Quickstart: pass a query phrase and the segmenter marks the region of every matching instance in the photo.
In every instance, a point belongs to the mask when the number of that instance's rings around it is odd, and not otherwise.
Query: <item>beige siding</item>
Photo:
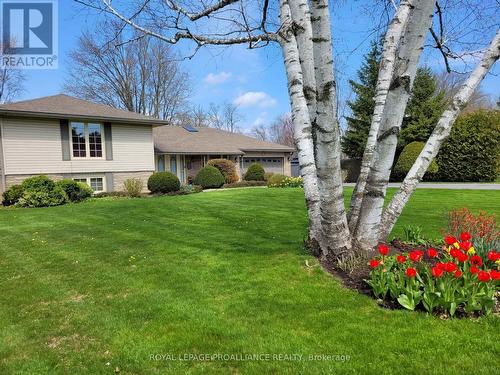
[[[3,133],[5,161],[5,171],[7,175],[22,174],[60,174],[110,172],[122,172],[155,170],[152,128],[148,126],[130,125],[121,125],[113,124],[112,129],[113,153],[113,161],[102,159],[87,159],[66,161],[62,161],[62,151],[59,121],[55,120],[43,120],[3,118]]]

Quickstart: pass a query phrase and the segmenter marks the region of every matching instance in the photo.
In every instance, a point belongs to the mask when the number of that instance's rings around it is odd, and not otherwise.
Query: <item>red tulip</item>
[[[470,268],[470,273],[473,274],[475,274],[479,272],[479,269],[473,266]]]
[[[459,249],[453,248],[450,251],[450,255],[455,258],[457,258],[458,257],[460,253],[462,253]]]
[[[470,263],[474,266],[481,267],[483,263],[482,258],[478,255],[472,255],[470,259]]]
[[[460,251],[459,252],[459,253],[456,258],[458,261],[462,263],[468,260],[468,255]]]
[[[441,277],[443,275],[444,271],[442,269],[435,266],[436,267],[432,267],[432,275],[437,278]]]
[[[471,238],[471,234],[467,232],[462,232],[460,235],[460,239],[463,241],[469,241]]]
[[[406,262],[406,258],[407,259],[404,255],[400,255],[398,256],[397,257],[397,261],[398,263],[402,263]]]
[[[492,250],[488,252],[488,259],[491,261],[495,262],[500,259],[500,253],[498,253],[495,251]]]
[[[410,278],[412,278],[416,276],[417,272],[415,269],[410,267],[406,271],[406,275]]]
[[[412,261],[415,262],[419,261],[422,257],[424,253],[424,252],[420,250],[414,250],[410,252],[409,251],[409,256]]]
[[[455,272],[457,269],[457,267],[455,263],[451,262],[447,262],[445,265],[445,271],[449,273]]]
[[[452,245],[457,242],[458,242],[456,238],[452,236],[448,235],[446,235],[444,241],[445,239],[445,241],[448,245]]]
[[[431,258],[434,258],[438,256],[438,252],[433,248],[429,248],[427,251],[427,255]]]
[[[478,274],[478,280],[482,282],[488,282],[490,279],[490,274],[488,272],[484,271],[479,271]]]
[[[456,278],[460,278],[462,276],[462,272],[460,270],[456,270],[454,273],[454,277]]]
[[[459,244],[460,248],[464,250],[464,251],[468,251],[473,245],[470,241],[465,241],[467,242],[460,242]]]
[[[374,269],[378,267],[380,264],[380,262],[378,260],[374,259],[373,258],[370,262],[370,268]]]
[[[435,267],[442,270],[443,272],[445,269],[445,264],[440,262],[436,263]]]
[[[492,270],[491,269],[490,274],[491,278],[494,280],[500,280],[500,271]]]
[[[389,251],[389,247],[388,246],[384,244],[380,244],[379,246],[378,244],[378,251],[381,255],[385,256],[388,255]]]

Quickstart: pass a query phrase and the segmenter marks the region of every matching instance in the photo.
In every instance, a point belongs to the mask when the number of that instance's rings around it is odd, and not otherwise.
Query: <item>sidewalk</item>
[[[434,189],[444,189],[467,190],[500,190],[500,183],[447,183],[449,182],[443,183],[425,182],[419,184],[417,188]],[[389,187],[399,188],[400,183],[389,183]],[[356,185],[353,183],[347,183],[343,185],[350,187],[354,187]]]

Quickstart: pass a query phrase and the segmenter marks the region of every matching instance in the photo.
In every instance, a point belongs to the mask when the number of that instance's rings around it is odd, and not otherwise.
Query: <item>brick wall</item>
[[[146,193],[150,191],[147,188],[147,182],[149,178],[153,173],[153,171],[145,171],[143,172],[119,172],[113,173],[114,187],[114,191],[124,191],[124,183],[127,179],[136,178],[142,180],[144,184],[143,192]]]

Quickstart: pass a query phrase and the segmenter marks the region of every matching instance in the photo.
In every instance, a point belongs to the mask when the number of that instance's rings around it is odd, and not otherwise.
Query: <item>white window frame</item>
[[[103,185],[103,190],[94,191],[94,193],[100,193],[105,192],[107,191],[106,180],[105,176],[99,175],[91,175],[87,176],[76,176],[71,178],[74,180],[86,180],[86,184],[90,187],[91,187],[91,182],[90,184],[91,179],[102,179]],[[77,181],[80,182],[82,181]]]
[[[105,138],[104,129],[104,124],[100,122],[94,122],[75,120],[69,120],[69,132],[70,148],[71,160],[106,160]],[[73,150],[73,146],[72,125],[75,123],[79,123],[84,125],[84,132],[86,156],[82,157],[74,156]],[[101,135],[102,157],[90,157],[90,140],[88,128],[90,124],[99,125],[101,130]]]

